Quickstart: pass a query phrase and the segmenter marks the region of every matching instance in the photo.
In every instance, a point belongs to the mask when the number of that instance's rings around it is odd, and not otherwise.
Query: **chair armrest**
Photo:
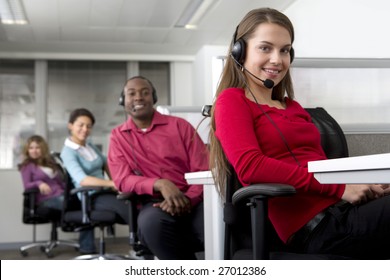
[[[295,194],[297,192],[293,186],[284,184],[254,184],[249,186],[240,188],[233,194],[232,198],[232,202],[234,205],[246,199],[253,198],[251,197],[258,196],[269,197],[286,196]]]
[[[132,192],[122,192],[117,195],[117,199],[122,200],[133,200],[139,196],[136,193]]]
[[[233,194],[232,203],[236,205],[244,200],[248,200],[251,201],[245,205],[250,206],[252,240],[252,247],[253,259],[269,259],[269,245],[267,236],[268,232],[266,228],[268,216],[268,198],[273,197],[293,195],[296,193],[295,188],[289,185],[281,184],[256,184],[245,187],[242,187]]]
[[[83,224],[87,224],[90,223],[90,213],[89,208],[91,196],[89,194],[90,190],[95,192],[91,195],[94,195],[102,193],[116,193],[113,189],[109,187],[95,186],[82,186],[84,187],[75,188],[70,191],[71,196],[72,195],[77,194],[81,194],[81,196],[80,201],[81,199],[82,220]]]
[[[117,195],[117,199],[121,200],[125,200],[126,203],[134,203],[135,205],[145,201],[152,202],[160,202],[163,200],[159,199],[155,199],[153,198],[149,195],[142,194],[138,194],[133,192],[121,192]]]
[[[80,193],[92,191],[96,191],[100,193],[100,192],[117,193],[113,189],[109,187],[95,186],[85,186],[81,187],[72,189],[70,193],[73,195],[77,193]]]
[[[38,193],[40,192],[38,187],[32,187],[34,188],[29,188],[24,190],[23,194],[27,194],[28,195],[34,193]]]

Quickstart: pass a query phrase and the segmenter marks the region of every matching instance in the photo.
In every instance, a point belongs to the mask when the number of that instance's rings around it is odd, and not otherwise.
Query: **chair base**
[[[92,254],[88,255],[83,255],[73,258],[73,260],[136,260],[136,259],[126,255],[107,254]]]
[[[101,225],[100,227],[99,250],[97,254],[89,254],[81,255],[72,259],[77,260],[136,260],[137,258],[132,257],[129,255],[109,254],[105,254],[106,250],[105,249],[106,245],[104,235],[104,230],[105,226]]]
[[[59,246],[69,246],[74,248],[77,250],[79,249],[79,245],[78,242],[69,241],[63,240],[50,240],[52,241],[40,242],[36,242],[25,245],[21,247],[20,248],[19,252],[20,250],[21,255],[25,257],[28,256],[28,250],[32,248],[39,247],[41,251],[45,253],[48,258],[54,257],[53,256],[53,252],[52,254],[53,249]]]

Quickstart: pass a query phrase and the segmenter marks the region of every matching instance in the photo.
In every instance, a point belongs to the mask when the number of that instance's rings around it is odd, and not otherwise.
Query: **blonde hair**
[[[18,166],[19,170],[23,168],[26,164],[33,163],[37,165],[49,167],[56,171],[57,167],[50,154],[49,148],[47,143],[43,137],[39,135],[34,135],[30,137],[29,137],[24,145],[22,154],[24,158],[24,159]],[[33,142],[37,143],[39,146],[41,150],[41,157],[37,159],[34,159],[30,157],[29,152],[29,147]]]
[[[229,48],[228,53],[216,93],[214,103],[211,110],[211,118],[209,139],[210,141],[210,166],[216,185],[221,196],[225,196],[226,177],[230,174],[230,164],[225,155],[222,147],[215,135],[216,126],[214,113],[215,107],[215,103],[219,95],[224,89],[232,87],[241,88],[245,88],[246,84],[245,77],[242,72],[239,65],[233,59],[230,55],[232,47],[237,40],[241,39],[247,42],[253,35],[259,24],[266,23],[273,23],[284,27],[290,34],[292,44],[294,40],[294,30],[291,22],[286,15],[272,8],[261,8],[252,10],[246,14],[239,24],[233,37],[232,42]],[[272,89],[272,99],[282,101],[286,93],[290,99],[294,99],[294,92],[289,69],[281,82]]]

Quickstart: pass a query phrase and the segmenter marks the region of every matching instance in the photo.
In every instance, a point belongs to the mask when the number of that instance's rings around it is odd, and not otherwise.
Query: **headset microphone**
[[[257,79],[263,82],[263,84],[266,88],[271,89],[274,87],[274,81],[273,81],[269,79],[263,80],[253,74],[244,67],[242,68],[252,76]]]
[[[274,86],[274,82],[272,80],[268,79],[267,79],[263,81],[264,86],[269,89],[272,89]]]
[[[261,81],[266,88],[271,89],[274,87],[274,81],[270,80],[271,79],[262,80],[262,79],[258,77],[253,74],[242,65],[242,64],[237,61],[235,57],[231,54],[232,59],[234,60],[236,64],[240,66],[241,68],[247,72],[252,76],[257,79]]]

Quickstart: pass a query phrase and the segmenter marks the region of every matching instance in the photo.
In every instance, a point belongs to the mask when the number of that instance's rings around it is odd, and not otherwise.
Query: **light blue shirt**
[[[80,152],[82,149],[75,143],[67,139],[64,145],[60,155],[64,165],[70,176],[75,187],[81,187],[80,184],[83,179],[88,176],[98,177],[99,178],[104,179],[104,172],[103,168],[106,162],[106,158],[98,149],[95,145],[90,142],[87,143],[88,147],[93,149],[97,156],[93,159],[83,156],[83,152]]]

